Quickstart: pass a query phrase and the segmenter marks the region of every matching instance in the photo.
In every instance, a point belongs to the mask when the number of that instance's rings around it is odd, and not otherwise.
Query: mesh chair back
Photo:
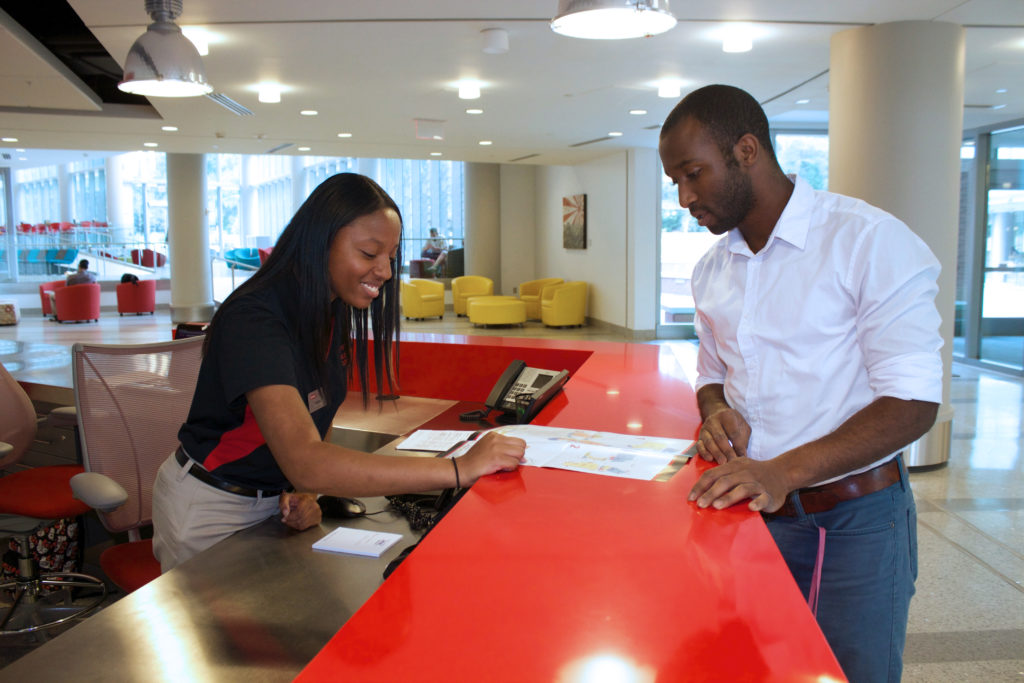
[[[85,470],[105,474],[123,486],[129,495],[127,503],[112,512],[100,514],[105,527],[112,532],[132,530],[151,523],[152,491],[158,468],[178,443],[177,434],[187,415],[195,389],[201,360],[202,336],[156,343],[127,345],[75,343],[72,347],[75,398]]]

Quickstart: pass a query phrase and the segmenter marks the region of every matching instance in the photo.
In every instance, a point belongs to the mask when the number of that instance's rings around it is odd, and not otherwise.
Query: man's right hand
[[[697,451],[703,459],[721,464],[746,455],[751,432],[750,426],[737,410],[725,407],[706,417],[699,431],[697,445]]]

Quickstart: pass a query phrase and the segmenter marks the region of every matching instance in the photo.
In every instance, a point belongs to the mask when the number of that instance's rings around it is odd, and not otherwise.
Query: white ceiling
[[[966,26],[965,129],[1024,118],[1024,3],[1020,0],[722,0],[718,2],[671,1],[671,8],[681,23],[662,36],[624,41],[587,41],[558,36],[548,28],[557,0],[292,0],[185,0],[179,25],[204,25],[216,38],[203,62],[214,88],[256,113],[242,118],[208,99],[152,99],[153,107],[97,105],[56,60],[48,59],[14,28],[0,35],[0,135],[18,138],[18,143],[0,143],[13,158],[0,164],[18,166],[17,156],[31,157],[41,149],[134,150],[155,141],[161,151],[263,153],[288,144],[277,153],[340,156],[429,158],[433,150],[445,158],[471,161],[569,164],[601,156],[622,147],[656,147],[658,127],[676,101],[657,97],[655,83],[665,78],[679,79],[685,91],[714,81],[739,85],[761,100],[774,124],[822,128],[828,115],[829,40],[835,32],[870,24],[904,20],[940,20]],[[85,24],[119,63],[148,23],[143,0],[69,0]],[[746,54],[723,54],[717,35],[726,20],[746,20],[756,24],[755,48]],[[484,54],[481,29],[502,28],[509,32],[510,51],[503,55]],[[287,87],[279,104],[259,104],[254,87],[261,80],[279,81]],[[415,118],[444,120],[444,141],[416,140]],[[480,100],[458,100],[455,81],[471,77],[484,83]],[[466,115],[469,106],[482,107],[483,115]],[[301,109],[317,109],[317,117],[300,116]],[[161,132],[160,126],[178,125],[178,133]],[[632,108],[646,109],[646,115],[629,115]],[[352,132],[350,140],[338,139],[338,132]],[[29,150],[14,156],[13,147]]]

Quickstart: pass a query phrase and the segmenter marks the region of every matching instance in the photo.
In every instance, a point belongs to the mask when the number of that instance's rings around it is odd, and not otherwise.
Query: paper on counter
[[[396,446],[398,450],[409,450],[443,452],[448,450],[457,444],[470,439],[475,435],[476,431],[440,430],[421,430],[416,431]]]
[[[338,527],[313,544],[313,549],[332,552],[352,554],[371,557],[378,557],[402,538],[402,534],[355,529],[344,527]]]

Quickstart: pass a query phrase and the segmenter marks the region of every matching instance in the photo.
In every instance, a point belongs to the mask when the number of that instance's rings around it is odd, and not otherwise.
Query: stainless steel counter
[[[0,681],[104,681],[193,681],[288,681],[294,678],[381,583],[385,565],[418,538],[401,516],[389,511],[368,518],[324,521],[319,527],[302,532],[291,531],[275,518],[238,533],[108,607],[0,671]],[[406,536],[379,559],[313,551],[311,545],[338,525],[400,533]],[[363,499],[370,512],[385,509],[388,502],[382,498]]]
[[[363,498],[369,512],[385,511],[360,519],[326,520],[318,527],[302,532],[291,531],[274,517],[226,539],[140,589],[114,603],[0,671],[0,681],[66,681],[87,682],[134,681],[245,682],[292,680],[380,585],[386,564],[419,538],[402,516],[388,509],[386,498]],[[329,440],[350,447],[386,444],[375,450],[381,455],[396,454],[394,434],[407,434],[454,404],[446,400],[409,398],[372,404],[364,411],[359,397],[351,397],[340,412]],[[312,550],[312,544],[338,526],[402,533],[404,538],[378,558],[367,558]]]

